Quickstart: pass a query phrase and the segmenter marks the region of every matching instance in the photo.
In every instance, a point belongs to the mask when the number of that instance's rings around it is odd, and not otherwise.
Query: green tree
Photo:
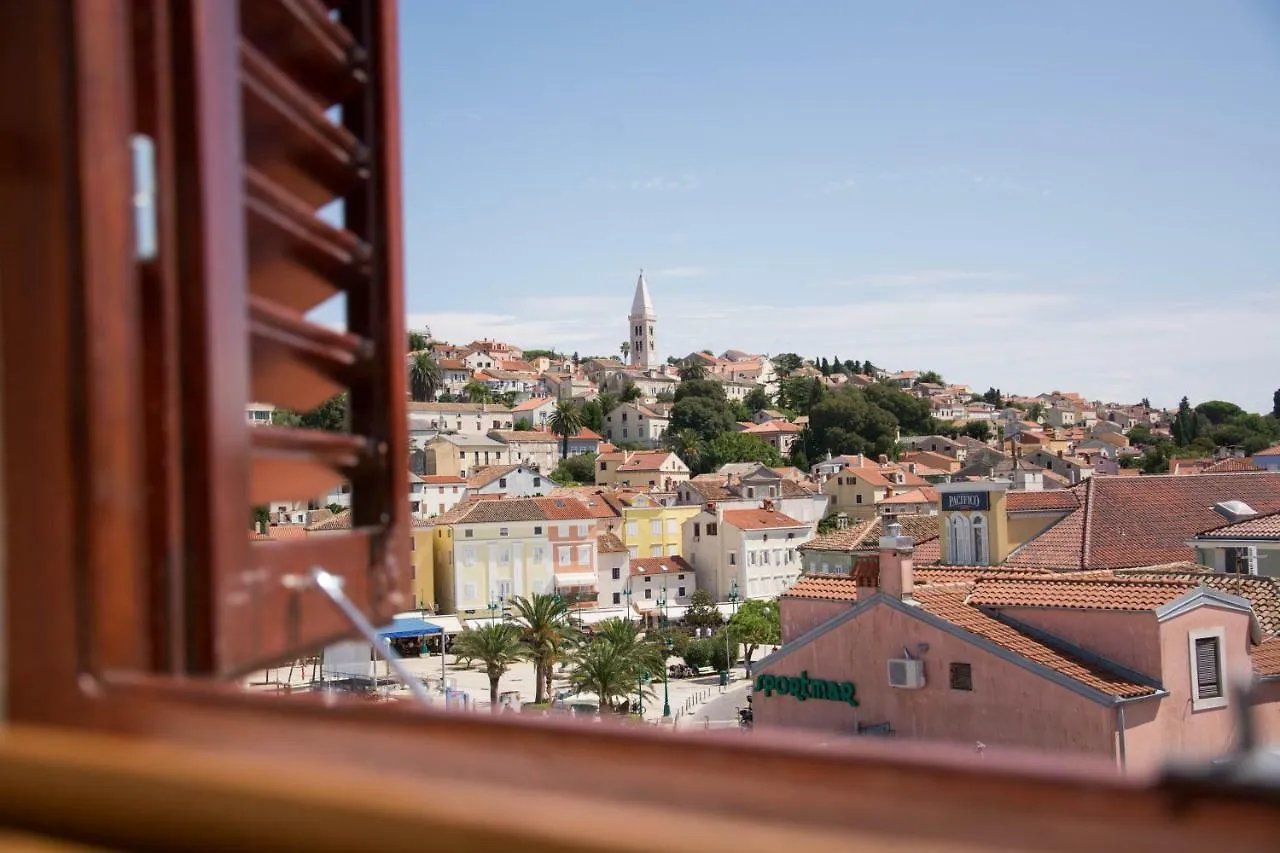
[[[623,357],[622,360],[625,362],[628,358],[631,350],[631,346],[629,342],[624,342],[620,346],[620,351]]]
[[[514,424],[514,430],[523,432],[528,431],[532,431],[533,429],[532,425],[528,418],[522,417],[516,420]]]
[[[637,624],[629,619],[616,617],[612,617],[601,621],[596,626],[593,641],[602,641],[610,643],[639,670],[655,675],[660,674],[665,666],[668,655],[664,640],[668,637],[664,634],[656,634],[652,637],[645,635]]]
[[[569,624],[569,605],[561,596],[549,594],[535,594],[529,598],[517,596],[512,601],[515,624],[519,630],[521,642],[528,648],[530,659],[534,662],[536,676],[535,703],[543,703],[548,691],[554,664],[563,658],[573,639],[573,630]]]
[[[749,665],[757,648],[762,645],[776,645],[781,644],[779,606],[777,600],[748,599],[741,604],[728,623],[731,641],[742,646],[745,661]]]
[[[704,473],[703,465],[704,445],[701,435],[694,429],[686,428],[669,434],[667,440],[668,447],[679,456],[684,463],[695,473]]]
[[[424,350],[413,353],[413,358],[408,369],[408,390],[414,402],[427,402],[435,399],[435,392],[440,390],[440,365],[436,364],[430,352]]]
[[[919,375],[918,380],[919,383],[925,383],[942,385],[945,384],[942,376],[937,371],[931,370],[926,370]]]
[[[691,358],[688,358],[681,362],[678,372],[679,377],[682,382],[700,380],[704,380],[707,375],[707,369],[699,362]]]
[[[729,669],[738,660],[738,649],[731,636],[726,640],[726,630],[722,629],[712,637],[705,640],[709,654],[709,664],[713,670],[720,671]]]
[[[523,351],[523,359],[529,362],[533,362],[540,358],[546,358],[552,361],[558,361],[563,359],[562,355],[550,349],[527,349]]]
[[[586,401],[580,405],[579,410],[582,420],[582,426],[598,433],[603,431],[604,427],[604,416],[599,399]]]
[[[571,659],[569,682],[574,691],[594,693],[598,698],[598,708],[603,715],[620,700],[625,699],[636,686],[642,669],[635,654],[607,639],[598,637],[578,647]],[[651,688],[645,685],[644,692],[651,694]]]
[[[985,442],[991,438],[992,431],[989,423],[985,421],[970,421],[964,425],[963,433],[968,436]]]
[[[1034,422],[1038,422],[1044,413],[1044,404],[1037,402],[1030,405],[1026,412],[1026,420]]]
[[[726,464],[733,463],[758,462],[770,467],[776,467],[783,464],[782,459],[775,448],[757,436],[744,432],[726,432],[717,436],[707,443],[702,461],[707,471],[715,470]]]
[[[272,423],[279,426],[320,430],[345,433],[350,431],[348,397],[347,393],[343,392],[327,400],[315,409],[299,414],[287,409],[279,408],[272,413]]]
[[[508,408],[513,408],[519,402],[519,396],[518,392],[512,391],[505,391],[495,396],[495,402],[496,402]]]
[[[686,429],[691,429],[707,442],[719,434],[732,430],[734,422],[733,413],[721,384],[709,380],[697,379],[683,382],[676,390],[674,404],[672,408],[669,427],[672,432],[679,432]]]
[[[697,589],[690,597],[690,602],[684,617],[685,623],[694,628],[714,628],[719,626],[723,623],[723,619],[709,592],[703,589]]]
[[[771,408],[773,404],[773,401],[768,393],[762,388],[753,388],[746,396],[743,401],[744,405],[752,413]]]
[[[801,439],[797,439],[791,446],[788,456],[788,461],[790,465],[806,473],[809,471],[810,463],[805,448],[805,442]],[[802,432],[802,438],[807,431]]]
[[[1277,389],[1273,394],[1273,404],[1272,417],[1280,421],[1280,389]]]
[[[519,629],[511,623],[496,622],[476,628],[468,628],[454,638],[450,649],[460,658],[479,661],[484,665],[489,680],[491,709],[495,713],[499,712],[498,701],[500,679],[516,663],[529,657],[530,650],[520,639]]]
[[[804,361],[798,354],[789,352],[779,354],[772,359],[775,369],[781,379],[788,376],[803,365]]]
[[[694,640],[689,642],[681,656],[685,664],[692,668],[696,671],[706,667],[710,660],[710,642],[706,640]]]
[[[997,408],[1003,408],[1004,402],[1000,389],[990,387],[981,397],[982,401],[989,403]]]
[[[877,382],[860,390],[868,402],[893,416],[904,433],[916,435],[929,434],[935,424],[928,401],[905,392],[891,382]]]
[[[862,453],[871,456],[891,453],[897,438],[897,420],[891,413],[869,403],[865,395],[858,389],[843,388],[831,394],[811,410],[809,427],[813,434],[813,440],[817,453],[830,452],[834,455]]]
[[[582,453],[564,458],[551,475],[551,479],[560,485],[581,484],[593,484],[595,479],[597,455],[592,452]]]
[[[1138,465],[1144,474],[1152,474],[1165,473],[1169,470],[1168,459],[1165,446],[1156,445],[1146,448]]]
[[[548,420],[550,431],[561,438],[562,459],[568,458],[568,440],[580,431],[583,425],[583,419],[578,405],[570,401],[560,401],[556,405]]]
[[[466,384],[464,391],[468,401],[475,403],[483,403],[492,402],[493,398],[492,390],[489,385],[481,381],[473,379]]]
[[[1234,403],[1218,400],[1210,400],[1195,406],[1196,413],[1205,416],[1212,425],[1217,426],[1244,413],[1244,410]]]
[[[410,331],[407,336],[408,348],[408,352],[416,352],[426,350],[430,347],[430,342],[427,336],[420,332],[414,331]]]
[[[635,382],[627,381],[621,391],[619,397],[622,402],[632,402],[638,400],[643,397],[643,393]]]
[[[259,529],[264,525],[269,525],[269,508],[266,506],[257,506],[253,508],[252,517],[252,525],[255,530]]]

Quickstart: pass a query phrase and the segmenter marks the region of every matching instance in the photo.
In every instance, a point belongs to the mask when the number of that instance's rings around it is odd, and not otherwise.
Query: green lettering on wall
[[[855,685],[851,682],[839,682],[810,678],[806,670],[797,676],[778,676],[770,674],[758,674],[754,683],[754,692],[761,693],[766,697],[772,697],[775,693],[781,696],[790,696],[801,702],[811,699],[841,702],[855,708],[859,706]]]

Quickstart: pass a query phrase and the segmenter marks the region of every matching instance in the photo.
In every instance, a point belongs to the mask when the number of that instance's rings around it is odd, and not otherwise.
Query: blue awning
[[[378,633],[381,638],[402,638],[432,635],[442,633],[442,628],[419,618],[412,618],[408,619],[397,619],[390,625],[382,629]]]

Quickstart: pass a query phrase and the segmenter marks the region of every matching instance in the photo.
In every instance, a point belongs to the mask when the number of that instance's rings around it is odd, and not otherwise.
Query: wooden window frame
[[[248,520],[229,512],[207,521],[208,535],[198,536],[193,516],[170,511],[183,455],[167,395],[190,379],[143,357],[146,347],[172,346],[181,330],[174,315],[153,317],[134,278],[128,217],[90,216],[86,211],[126,209],[130,195],[127,40],[130,8],[226,26],[225,0],[44,0],[0,5],[0,33],[21,34],[4,40],[0,71],[22,81],[0,107],[0,198],[0,452],[5,519],[7,715],[11,724],[76,729],[124,738],[124,744],[86,740],[82,750],[17,749],[12,731],[0,740],[0,809],[6,822],[27,807],[26,825],[41,825],[34,789],[22,755],[62,769],[46,779],[86,779],[84,790],[108,798],[93,768],[132,766],[131,814],[153,814],[175,803],[158,795],[180,779],[188,792],[216,787],[223,803],[331,804],[327,817],[309,826],[264,822],[261,839],[288,846],[282,826],[299,841],[336,825],[370,831],[369,814],[391,815],[396,796],[405,804],[388,830],[395,837],[522,841],[528,850],[716,849],[733,836],[776,847],[801,841],[809,849],[945,844],[955,849],[1129,850],[1197,851],[1228,838],[1233,850],[1273,850],[1280,820],[1266,793],[1247,796],[1220,784],[1180,786],[1152,775],[1118,776],[1106,765],[1069,757],[1011,753],[977,759],[968,748],[870,738],[836,742],[792,732],[708,735],[397,707],[251,694],[190,670],[210,657],[188,648],[208,624],[179,624],[156,616],[201,577],[186,560],[189,550],[243,547]],[[246,428],[241,400],[213,400],[205,441],[226,441]],[[698,776],[697,798],[670,784],[675,767]],[[120,817],[77,807],[83,821],[120,830]],[[324,752],[323,766],[308,765],[298,754]],[[188,761],[205,776],[180,776]],[[66,60],[68,37],[80,61]]]

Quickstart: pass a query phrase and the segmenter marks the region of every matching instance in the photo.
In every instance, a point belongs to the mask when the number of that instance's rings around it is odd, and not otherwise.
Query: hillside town
[[[554,600],[585,633],[619,621],[669,637],[665,666],[720,670],[722,686],[737,677],[751,692],[740,723],[1082,751],[1111,757],[1128,767],[1150,767],[1172,748],[1214,753],[1230,732],[1229,715],[1192,713],[1234,703],[1227,674],[1248,667],[1258,676],[1252,697],[1269,732],[1280,737],[1280,421],[1219,401],[1161,409],[1143,401],[1097,401],[1060,389],[1025,395],[948,382],[935,370],[890,370],[868,362],[732,350],[661,358],[659,314],[641,272],[617,355],[566,355],[486,338],[460,345],[410,333],[407,499],[412,513],[413,609],[427,623],[409,650],[446,648],[540,600]],[[274,502],[257,510],[251,539],[264,541],[323,536],[351,528],[350,489],[344,485],[309,502]],[[305,415],[256,404],[246,414],[252,424],[286,423],[341,430],[344,401],[339,397]],[[832,684],[857,684],[856,699],[832,701],[834,688],[811,687],[818,674]],[[500,689],[491,683],[493,708],[536,698]],[[938,694],[921,707],[914,691]]]

